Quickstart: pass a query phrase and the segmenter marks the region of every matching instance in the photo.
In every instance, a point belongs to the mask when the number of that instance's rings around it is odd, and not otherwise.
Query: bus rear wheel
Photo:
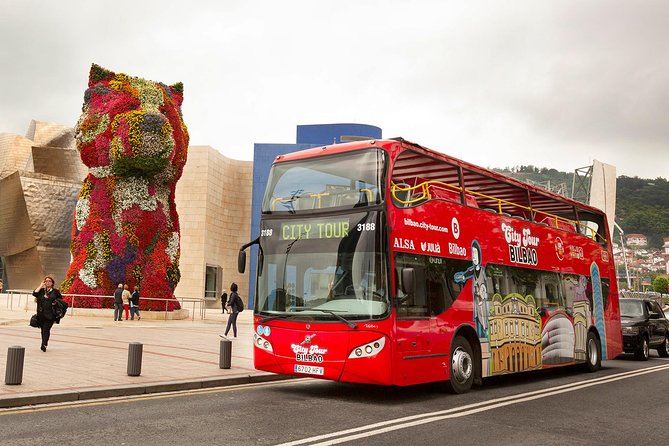
[[[589,332],[587,336],[586,345],[586,354],[587,356],[586,360],[585,367],[588,372],[595,372],[601,368],[601,347],[600,342],[596,335],[592,332]]]
[[[456,336],[453,342],[450,356],[451,360],[450,373],[450,379],[446,383],[446,390],[451,393],[458,394],[467,392],[471,389],[474,379],[474,357],[472,348],[469,342],[463,336]]]

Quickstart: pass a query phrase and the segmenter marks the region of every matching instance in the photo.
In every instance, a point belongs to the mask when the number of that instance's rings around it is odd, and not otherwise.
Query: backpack
[[[242,312],[244,309],[244,305],[243,301],[239,295],[237,295],[237,310],[238,312]]]

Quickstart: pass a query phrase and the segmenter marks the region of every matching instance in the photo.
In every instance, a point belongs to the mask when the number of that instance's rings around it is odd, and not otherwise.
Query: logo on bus
[[[584,258],[584,252],[582,247],[576,246],[569,246],[570,257],[574,259],[578,259],[583,260]]]
[[[510,262],[523,265],[536,266],[538,263],[538,254],[536,249],[539,245],[540,240],[538,236],[533,235],[529,228],[524,228],[519,232],[512,226],[506,223],[502,223],[501,228],[509,248],[509,256]]]
[[[291,348],[295,354],[296,361],[305,362],[320,363],[324,362],[324,356],[328,350],[321,348],[317,345],[312,345],[308,348],[302,345],[295,344],[291,344]]]
[[[434,253],[441,253],[441,248],[439,243],[423,242],[421,242],[420,244],[423,252]]]
[[[408,249],[415,250],[415,246],[413,240],[411,239],[398,238],[400,237],[394,239],[393,247],[396,248]]]
[[[556,237],[555,244],[555,248],[556,254],[559,260],[563,260],[565,252],[565,250],[563,242],[561,238],[560,237]]]

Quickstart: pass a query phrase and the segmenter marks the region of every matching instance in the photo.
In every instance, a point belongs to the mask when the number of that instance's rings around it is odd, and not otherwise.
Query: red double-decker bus
[[[260,237],[240,250],[240,272],[244,271],[246,247],[259,243],[254,315],[254,365],[259,370],[350,382],[403,386],[444,380],[448,389],[459,394],[489,376],[581,363],[586,370],[598,370],[603,359],[616,357],[622,350],[617,284],[609,232],[603,211],[401,139],[345,143],[277,156],[271,170],[262,208]]]

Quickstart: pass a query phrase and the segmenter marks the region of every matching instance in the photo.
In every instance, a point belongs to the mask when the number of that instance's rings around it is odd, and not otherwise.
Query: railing
[[[357,190],[352,189],[332,191],[328,191],[316,193],[303,193],[302,195],[291,197],[273,197],[271,201],[271,210],[276,211],[277,204],[294,203],[302,203],[307,199],[314,199],[307,205],[302,205],[297,209],[320,209],[324,207],[331,207],[343,205],[353,205],[359,202],[361,193],[365,194],[368,203],[372,203],[374,196],[374,192],[368,188],[362,188]],[[324,206],[323,199],[325,197],[329,198],[333,201]]]
[[[578,221],[559,216],[530,207],[491,196],[475,191],[465,189],[465,194],[468,196],[480,197],[497,202],[497,209],[488,209],[491,211],[503,215],[514,217],[502,211],[502,205],[508,205],[521,210],[529,215],[535,215],[540,214],[545,216],[543,220],[537,222],[535,217],[535,222],[548,225],[547,221],[551,222],[550,226],[560,229],[570,230],[577,233],[576,228],[581,228],[591,232],[591,235],[583,234],[594,240],[602,238],[602,242],[607,242],[592,228]],[[435,186],[450,191],[460,193],[463,188],[435,180],[428,180],[414,186],[407,184],[392,183],[391,188],[392,199],[401,204],[408,205],[419,203],[423,201],[427,201],[432,199],[432,194],[430,191],[430,186]],[[401,198],[397,196],[397,191],[406,192],[406,198]],[[561,223],[568,225],[568,228],[561,227]]]
[[[30,305],[34,303],[33,290],[6,290],[7,297],[5,305],[7,309],[22,309],[26,311],[34,311],[34,306]],[[176,297],[176,299],[179,303],[181,308],[190,310],[190,319],[195,321],[195,315],[198,314],[200,319],[206,319],[206,307],[204,298]],[[77,306],[77,299],[85,298],[110,299],[109,306],[103,306],[100,310],[113,309],[113,295],[94,295],[72,294],[63,294],[63,297],[70,297],[72,300],[68,308],[68,315],[75,316],[78,309],[90,309],[87,307],[81,307]],[[174,302],[174,299],[155,298],[143,297],[139,301],[153,301],[164,302],[165,306],[165,318],[167,321],[168,315],[168,307],[170,302]],[[142,312],[156,310],[141,310]]]

